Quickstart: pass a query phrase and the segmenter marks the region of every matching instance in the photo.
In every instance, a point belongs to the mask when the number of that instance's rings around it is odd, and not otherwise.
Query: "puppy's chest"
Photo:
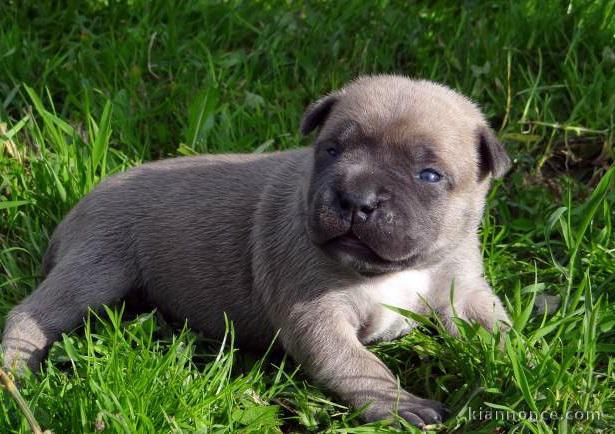
[[[359,340],[365,344],[393,339],[408,333],[415,324],[384,305],[392,306],[415,312],[425,312],[424,300],[428,298],[430,286],[430,276],[428,271],[409,270],[382,277],[372,279],[361,288],[362,294],[365,298],[367,314],[364,322],[359,332]]]

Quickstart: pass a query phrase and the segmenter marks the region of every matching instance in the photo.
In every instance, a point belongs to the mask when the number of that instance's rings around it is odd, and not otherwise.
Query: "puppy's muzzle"
[[[373,217],[376,210],[382,208],[386,201],[390,200],[390,195],[383,193],[377,194],[375,190],[368,188],[355,191],[337,191],[335,196],[337,201],[337,206],[340,212],[340,215],[343,220],[351,221],[351,225],[357,223],[365,223]]]

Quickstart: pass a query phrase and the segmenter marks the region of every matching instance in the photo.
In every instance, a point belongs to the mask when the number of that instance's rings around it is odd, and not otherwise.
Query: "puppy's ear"
[[[492,129],[488,127],[480,127],[478,133],[479,181],[481,181],[490,174],[494,178],[500,178],[504,176],[511,167],[511,161],[504,147],[501,145]]]
[[[330,114],[331,110],[338,100],[338,94],[333,94],[324,97],[313,103],[306,110],[300,124],[300,130],[303,135],[307,135],[317,128],[321,127],[324,122]]]

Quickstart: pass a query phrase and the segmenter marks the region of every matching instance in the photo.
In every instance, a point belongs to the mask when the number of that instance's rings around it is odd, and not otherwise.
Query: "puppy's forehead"
[[[385,76],[361,77],[338,92],[338,100],[321,132],[324,135],[354,135],[357,130],[381,143],[409,147],[428,147],[441,157],[451,161],[456,161],[458,165],[476,165],[477,130],[487,124],[481,112],[470,100],[448,88],[428,81],[419,81],[397,76]]]

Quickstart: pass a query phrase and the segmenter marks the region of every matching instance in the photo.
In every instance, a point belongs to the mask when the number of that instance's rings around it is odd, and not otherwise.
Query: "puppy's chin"
[[[411,256],[398,261],[385,259],[378,255],[375,251],[352,234],[346,234],[338,236],[318,245],[319,248],[328,256],[343,265],[365,276],[372,276],[399,271],[412,267],[416,261],[417,256]]]

